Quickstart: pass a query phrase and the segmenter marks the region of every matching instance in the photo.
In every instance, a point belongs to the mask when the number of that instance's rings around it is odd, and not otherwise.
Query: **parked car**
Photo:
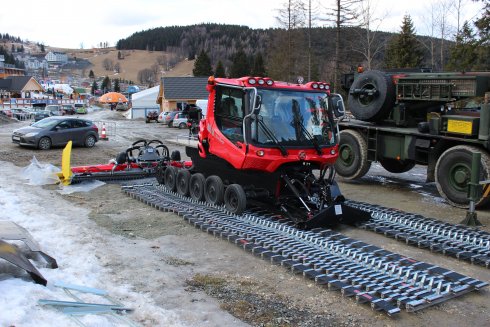
[[[65,113],[60,105],[48,105],[47,107],[46,105],[46,110],[50,112],[51,114],[51,116],[56,116],[54,115],[61,116],[65,114]]]
[[[34,120],[35,122],[48,117],[57,116],[62,116],[60,111],[56,111],[43,110],[36,112],[34,115]]]
[[[22,109],[18,108],[13,108],[11,109],[12,115],[12,117],[18,120],[23,121],[24,121],[30,118],[31,114],[28,112]]]
[[[165,121],[166,116],[171,112],[165,111],[164,111],[160,113],[158,117],[157,122],[162,123],[166,122]]]
[[[187,113],[179,112],[174,118],[172,123],[172,127],[175,127],[181,129],[188,128],[187,123],[189,116]]]
[[[9,109],[2,109],[1,111],[0,109],[0,114],[9,118],[12,118],[12,111]]]
[[[116,104],[115,109],[117,111],[123,111],[128,110],[128,105],[126,103],[122,103],[120,102]]]
[[[88,113],[88,109],[86,108],[84,104],[75,104],[75,113],[78,114],[86,114]]]
[[[179,111],[172,111],[167,114],[165,118],[165,122],[164,122],[168,127],[172,127],[173,120],[175,116]]]
[[[70,115],[74,115],[76,113],[75,106],[72,104],[65,104],[61,106],[61,110],[66,114]]]
[[[158,122],[158,112],[156,111],[151,111],[147,113],[146,118],[146,123],[151,123],[149,122],[154,121]]]
[[[79,145],[92,148],[99,139],[97,126],[91,121],[78,118],[56,116],[46,118],[35,123],[30,126],[21,128],[14,131],[12,135],[12,142],[20,145],[34,147],[43,150],[49,149],[53,146],[64,146],[71,140],[75,145]]]

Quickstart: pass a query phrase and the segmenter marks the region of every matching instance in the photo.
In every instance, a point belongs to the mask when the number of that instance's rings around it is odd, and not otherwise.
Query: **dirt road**
[[[101,249],[96,255],[114,272],[114,279],[130,283],[134,291],[144,293],[159,306],[167,309],[180,310],[190,326],[244,325],[267,326],[487,326],[490,314],[490,290],[470,294],[413,314],[403,312],[395,319],[372,311],[368,306],[356,304],[351,298],[343,298],[339,292],[331,292],[285,270],[254,257],[234,246],[193,228],[176,215],[158,211],[124,195],[117,184],[107,184],[89,193],[78,193],[62,196],[73,204],[90,210],[90,217],[101,228],[126,238],[130,251],[119,249],[120,256],[109,256]],[[358,181],[350,182],[338,179],[342,191],[347,198],[396,208],[455,223],[463,219],[466,211],[447,206],[438,195],[434,185],[424,183],[423,169],[418,167],[409,174],[389,175],[375,165],[366,177]],[[90,113],[87,118],[115,122],[117,134],[106,141],[100,141],[93,149],[77,148],[73,150],[72,165],[104,163],[138,139],[160,139],[168,144],[171,150],[177,149],[184,153],[183,146],[173,142],[178,135],[185,134],[183,130],[171,129],[155,123],[147,124],[143,121],[127,121],[118,112],[99,111]],[[490,270],[407,245],[369,232],[347,227],[340,227],[339,231],[349,236],[419,260],[435,264],[490,283]],[[60,165],[62,148],[42,151],[22,148],[10,142],[11,131],[27,123],[0,125],[0,161],[9,161],[18,166],[27,166],[34,155],[40,161]],[[478,211],[478,217],[483,223],[490,224],[490,211]]]

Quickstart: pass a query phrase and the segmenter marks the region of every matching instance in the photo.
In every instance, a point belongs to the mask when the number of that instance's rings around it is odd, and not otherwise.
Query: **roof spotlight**
[[[252,78],[251,77],[248,81],[249,84],[254,85],[256,84],[256,80]]]

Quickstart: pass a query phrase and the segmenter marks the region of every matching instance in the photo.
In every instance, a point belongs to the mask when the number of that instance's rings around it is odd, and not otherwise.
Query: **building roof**
[[[208,93],[206,89],[208,78],[206,77],[162,77],[161,80],[161,85],[163,88],[163,98],[168,99],[183,99],[181,100],[190,99],[208,99]]]
[[[31,76],[9,76],[4,79],[0,79],[0,89],[1,89],[13,92],[19,92],[23,91],[27,84],[33,79],[35,86],[36,84],[36,88],[31,90],[25,90],[27,91],[38,90],[42,90],[42,86]]]
[[[4,79],[0,79],[0,90],[10,90],[11,81],[9,80]]]

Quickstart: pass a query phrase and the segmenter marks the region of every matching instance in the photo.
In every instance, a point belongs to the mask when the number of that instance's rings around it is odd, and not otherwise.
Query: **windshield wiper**
[[[294,122],[296,125],[300,127],[301,131],[306,137],[310,142],[311,140],[314,147],[319,155],[322,155],[322,152],[317,140],[314,136],[310,134],[308,130],[306,129],[301,121],[295,117]]]
[[[262,128],[267,137],[271,139],[279,150],[283,156],[287,156],[288,154],[287,150],[281,145],[277,139],[273,134],[271,131],[265,124],[262,120],[257,118],[257,120],[259,124]]]

